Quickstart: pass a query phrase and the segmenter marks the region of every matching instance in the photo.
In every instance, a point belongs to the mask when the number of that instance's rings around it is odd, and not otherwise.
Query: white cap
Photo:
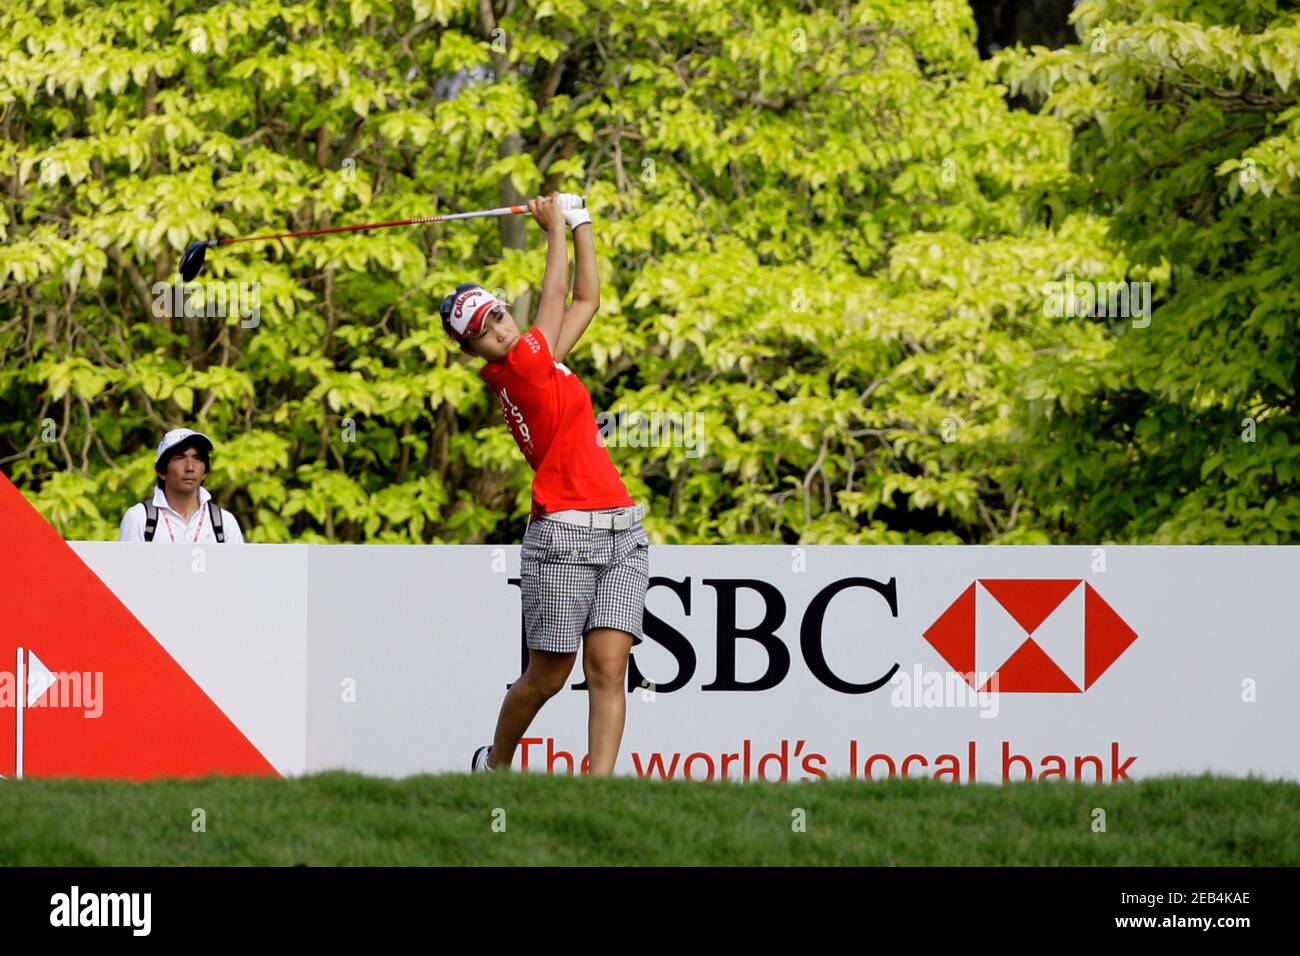
[[[475,286],[450,296],[445,321],[458,339],[475,338],[483,332],[488,313],[494,308],[499,307],[505,308],[508,304],[483,288]]]
[[[212,440],[205,434],[185,428],[178,428],[167,432],[159,444],[157,451],[156,462],[162,462],[166,453],[188,439],[195,438],[200,439],[207,444],[207,449],[210,453],[214,446]]]

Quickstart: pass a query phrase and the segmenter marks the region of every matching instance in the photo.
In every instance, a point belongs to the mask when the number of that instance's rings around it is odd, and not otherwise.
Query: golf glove
[[[559,204],[567,224],[572,231],[582,224],[588,224],[592,222],[591,216],[586,208],[582,197],[576,194],[560,193],[558,196]]]

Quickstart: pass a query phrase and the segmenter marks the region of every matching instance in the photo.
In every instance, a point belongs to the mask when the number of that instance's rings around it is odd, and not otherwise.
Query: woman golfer
[[[648,569],[649,537],[639,522],[646,510],[633,502],[603,443],[588,390],[563,362],[590,323],[599,306],[599,283],[590,216],[576,195],[554,194],[529,200],[528,209],[547,235],[548,253],[539,308],[532,328],[522,336],[506,304],[476,284],[463,283],[441,303],[443,327],[466,351],[487,360],[480,373],[499,400],[508,426],[533,471],[532,510],[521,550],[521,588],[529,663],[502,703],[492,745],[478,748],[471,761],[471,770],[510,769],[519,741],[544,703],[567,685],[581,642],[589,700],[589,774],[605,776],[613,772],[624,728],[626,667],[633,642],[641,638]],[[576,263],[572,302],[566,305],[568,275],[566,221],[573,233]]]

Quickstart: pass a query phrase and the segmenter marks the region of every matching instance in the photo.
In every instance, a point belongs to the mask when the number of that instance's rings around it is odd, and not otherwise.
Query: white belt
[[[631,527],[645,516],[645,505],[638,505],[609,512],[599,512],[574,509],[547,513],[540,516],[541,520],[554,521],[584,527],[595,530],[624,530]]]

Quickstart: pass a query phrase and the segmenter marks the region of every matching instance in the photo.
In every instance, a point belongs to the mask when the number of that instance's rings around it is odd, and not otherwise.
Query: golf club
[[[180,276],[185,283],[196,279],[203,266],[208,248],[253,241],[303,237],[330,233],[351,232],[445,221],[522,214],[528,212],[527,205],[515,205],[480,211],[439,215],[394,221],[322,228],[302,231],[255,236],[197,240],[187,246],[182,256],[179,267]]]

